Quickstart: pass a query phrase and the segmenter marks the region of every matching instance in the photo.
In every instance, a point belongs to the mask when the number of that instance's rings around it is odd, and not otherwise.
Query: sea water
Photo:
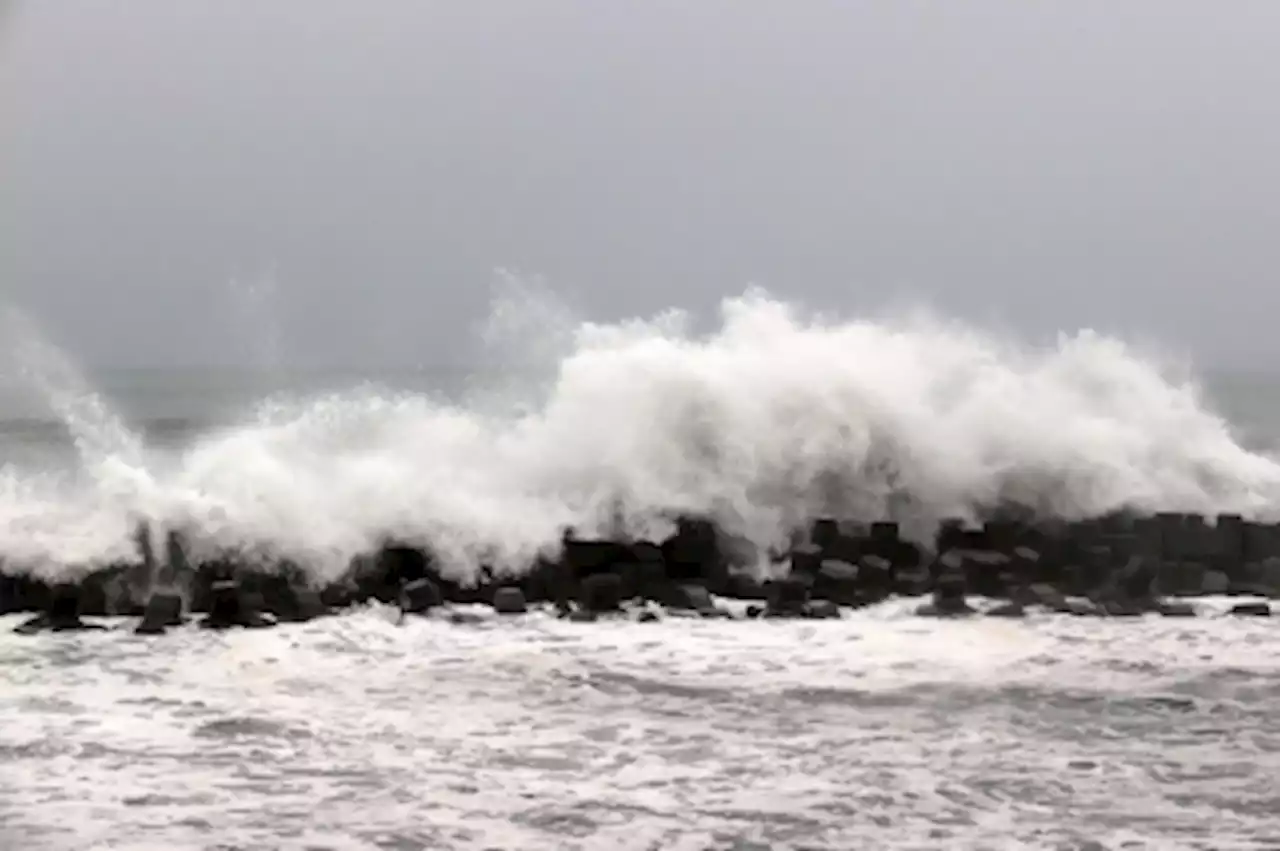
[[[563,623],[545,613],[459,625],[440,617],[405,621],[377,607],[267,631],[216,633],[182,630],[151,640],[120,631],[17,637],[0,618],[0,847],[31,849],[253,849],[1274,848],[1280,846],[1273,717],[1280,708],[1280,641],[1268,621],[1222,618],[1227,601],[1203,599],[1201,619],[926,621],[911,616],[914,601],[894,601],[828,622]],[[726,301],[717,325],[698,333],[680,312],[612,324],[565,323],[557,313],[495,313],[519,357],[506,365],[398,370],[109,370],[78,365],[22,317],[8,317],[0,447],[0,547],[6,570],[70,577],[129,552],[136,519],[187,528],[211,546],[250,546],[296,559],[321,580],[387,533],[430,544],[453,573],[466,574],[482,559],[515,573],[570,524],[588,534],[620,520],[636,534],[660,535],[676,510],[710,514],[728,531],[762,549],[814,514],[900,519],[906,534],[927,537],[938,520],[1011,501],[1071,518],[1123,507],[1280,515],[1280,465],[1269,452],[1280,429],[1280,380],[1262,373],[1203,374],[1127,342],[1083,331],[1040,342],[1012,339],[935,317],[815,317],[759,292]]]

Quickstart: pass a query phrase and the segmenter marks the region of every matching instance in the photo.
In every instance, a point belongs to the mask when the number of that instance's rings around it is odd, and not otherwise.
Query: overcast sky
[[[203,363],[252,359],[244,328],[279,326],[282,356],[293,363],[420,363],[464,358],[472,324],[482,318],[497,267],[538,274],[595,318],[611,318],[678,305],[704,311],[752,283],[814,306],[852,312],[915,296],[949,313],[1012,324],[1029,334],[1089,326],[1155,335],[1213,365],[1270,363],[1280,350],[1280,2],[1080,1],[1054,3],[699,0],[471,2],[319,0],[20,0],[0,21],[0,245],[4,295],[40,316],[57,339],[94,364]],[[270,298],[234,288],[274,279]]]

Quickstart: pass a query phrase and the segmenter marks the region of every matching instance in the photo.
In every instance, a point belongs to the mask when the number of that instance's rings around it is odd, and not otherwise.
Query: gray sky
[[[94,364],[252,361],[244,334],[278,325],[287,362],[412,363],[463,359],[498,266],[539,274],[593,317],[608,318],[680,305],[703,311],[752,282],[817,307],[854,311],[916,296],[949,313],[1013,325],[1030,334],[1089,326],[1155,335],[1213,365],[1265,363],[1279,355],[1280,286],[1280,3],[1078,0],[1069,3],[701,0],[482,2],[287,0],[257,3],[220,0],[43,0],[21,3],[0,22],[0,243],[5,294],[41,317],[57,339]],[[256,300],[230,283],[275,278],[274,296]]]

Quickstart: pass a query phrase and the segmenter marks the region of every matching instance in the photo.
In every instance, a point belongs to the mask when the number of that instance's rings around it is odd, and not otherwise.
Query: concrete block
[[[1211,570],[1204,573],[1201,588],[1202,593],[1209,595],[1226,594],[1230,587],[1230,579],[1224,572]]]
[[[493,607],[497,613],[507,615],[524,614],[527,610],[527,602],[523,591],[519,587],[509,586],[495,589],[493,595]]]
[[[402,612],[413,614],[422,614],[433,608],[443,606],[443,597],[439,588],[431,579],[421,578],[405,584],[400,593],[399,604]]]
[[[594,573],[582,579],[580,586],[580,599],[583,609],[593,612],[615,612],[621,609],[622,596],[621,577],[613,572]]]

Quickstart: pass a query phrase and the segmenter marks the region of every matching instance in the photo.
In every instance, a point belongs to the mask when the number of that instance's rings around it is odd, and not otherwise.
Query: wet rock
[[[494,590],[493,597],[493,608],[498,614],[511,615],[523,614],[527,612],[527,602],[523,591],[517,587],[502,587]]]
[[[250,628],[260,628],[274,626],[274,621],[261,612],[253,595],[242,593],[239,583],[233,580],[219,580],[211,584],[209,594],[209,612],[201,623],[201,628],[212,629],[226,629],[235,627]]]
[[[1228,614],[1234,616],[1270,616],[1272,612],[1269,604],[1265,602],[1249,602],[1233,605]]]
[[[622,585],[620,576],[611,572],[590,574],[581,580],[579,596],[583,609],[592,612],[616,612],[621,610],[622,598]]]
[[[643,609],[637,615],[636,620],[640,623],[645,623],[656,622],[661,619],[658,613],[650,609]]]
[[[595,623],[598,619],[598,613],[593,610],[576,609],[567,613],[566,618],[568,621],[576,623]]]
[[[766,612],[766,607],[764,606],[752,604],[748,606],[745,611],[746,617],[750,619],[755,619],[763,617]]]
[[[409,582],[403,586],[399,598],[399,607],[404,614],[424,614],[431,609],[443,606],[443,598],[439,587],[431,580],[427,578],[421,578]]]
[[[141,621],[135,629],[135,633],[141,635],[150,635],[163,634],[168,627],[181,626],[184,622],[182,615],[183,599],[176,591],[155,591],[149,598]]]

